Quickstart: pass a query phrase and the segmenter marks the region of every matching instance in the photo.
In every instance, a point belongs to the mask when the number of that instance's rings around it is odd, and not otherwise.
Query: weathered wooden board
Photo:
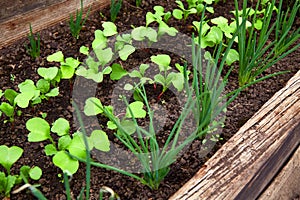
[[[270,185],[259,198],[258,200],[276,200],[295,199],[300,197],[300,147],[298,147],[298,148],[289,161],[281,171],[272,182]],[[297,133],[300,133],[300,129],[299,132]]]
[[[19,39],[28,35],[29,31],[29,23],[31,23],[34,32],[39,31],[53,25],[61,21],[69,19],[70,13],[76,13],[76,9],[80,9],[80,0],[65,0],[65,1],[57,3],[51,5],[46,7],[42,7],[38,9],[35,9],[30,12],[23,13],[15,16],[1,23],[0,24],[0,31],[1,35],[0,40],[0,49],[14,42]],[[98,10],[110,4],[110,0],[84,0],[84,8],[86,12],[91,7],[91,11]]]
[[[174,200],[212,199],[216,200],[233,199],[256,199],[263,191],[273,179],[289,157],[299,145],[300,141],[300,70],[287,84],[284,88],[279,91],[245,124],[229,141],[225,143],[219,151],[209,160],[205,164],[197,173],[194,177],[187,182],[184,186],[169,199]]]

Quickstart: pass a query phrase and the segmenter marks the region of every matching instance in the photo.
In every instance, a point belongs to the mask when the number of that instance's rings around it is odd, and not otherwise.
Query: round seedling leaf
[[[64,60],[64,56],[62,52],[63,51],[59,51],[55,53],[48,56],[47,57],[47,61],[50,62],[63,62]]]
[[[10,173],[10,169],[13,164],[21,157],[23,153],[23,149],[17,146],[8,147],[4,145],[1,145],[0,148],[0,164],[6,169],[8,173]]]
[[[58,136],[61,136],[69,134],[70,126],[69,121],[63,118],[60,118],[56,120],[53,124],[51,130],[52,132],[57,133]]]
[[[0,106],[0,110],[7,116],[9,117],[13,117],[14,115],[14,107],[9,104],[10,103],[2,102]]]
[[[85,115],[89,116],[93,116],[97,115],[104,112],[103,111],[101,108],[103,107],[101,102],[98,98],[92,97],[91,97],[87,99],[85,103],[84,110]]]
[[[230,49],[226,58],[226,63],[228,66],[232,65],[232,63],[239,60],[239,53],[234,49]]]
[[[36,118],[29,119],[26,123],[26,127],[30,132],[28,135],[28,141],[31,142],[38,142],[46,140],[51,138],[50,133],[50,127],[47,121],[41,118],[35,117]]]
[[[151,61],[158,65],[158,66],[162,66],[164,69],[168,67],[169,67],[171,60],[170,56],[165,54],[158,54],[160,55],[152,56],[151,57]]]
[[[81,51],[79,52],[85,55],[89,55],[89,48],[85,46],[81,46],[79,51]]]
[[[172,15],[173,13],[174,18],[180,20],[183,18],[183,12],[182,11],[178,9],[174,9]]]
[[[53,163],[58,167],[64,172],[66,171],[72,174],[76,173],[79,167],[79,163],[78,161],[73,159],[64,151],[59,151],[59,152],[55,154],[55,155],[52,159]]]
[[[42,175],[42,171],[41,168],[40,168],[37,166],[33,167],[31,170],[30,168],[29,174],[30,178],[34,180],[38,180],[40,179]]]
[[[103,33],[105,37],[106,35],[106,37],[114,35],[118,33],[117,30],[117,29],[116,25],[112,22],[104,22],[102,25],[103,29],[104,27]]]
[[[44,78],[44,79],[49,81],[54,79],[57,76],[58,72],[58,68],[56,67],[48,67],[50,68],[39,67],[37,71],[40,76]]]
[[[86,147],[84,141],[84,139],[82,133],[78,133],[80,132],[73,134],[73,138],[70,144],[67,149],[68,149],[71,154],[81,158],[84,159],[86,158]],[[94,146],[93,145],[89,140],[88,142],[90,143],[88,144],[90,149]]]
[[[126,108],[126,117],[130,118],[132,117],[131,113],[132,111],[132,113],[134,118],[144,118],[146,116],[146,112],[143,108],[144,104],[140,101],[136,101],[134,102],[128,105],[130,106]],[[131,109],[131,112],[130,111]]]
[[[101,151],[107,152],[110,151],[110,143],[107,135],[104,131],[100,130],[94,130],[91,134],[90,138],[93,143],[93,146],[97,149]]]
[[[120,57],[123,61],[127,60],[128,56],[134,52],[135,52],[135,47],[131,45],[124,45],[124,47],[119,51],[119,55]]]
[[[111,68],[112,68],[112,73],[110,74],[110,78],[113,80],[118,80],[122,78],[123,76],[127,75],[127,71],[123,69],[121,65],[116,63],[114,63]]]

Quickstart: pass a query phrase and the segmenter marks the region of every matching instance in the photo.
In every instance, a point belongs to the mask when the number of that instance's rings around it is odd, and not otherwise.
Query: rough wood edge
[[[293,130],[300,121],[300,71],[289,81],[286,86],[275,94],[229,141],[209,160],[205,164],[197,173],[193,178],[188,181],[185,185],[172,196],[169,200],[216,199],[255,199],[269,183],[273,177],[280,165],[276,167],[274,172],[268,167],[267,163],[276,163],[271,159],[273,154],[282,150],[288,152],[292,152],[300,143],[299,133],[293,132]],[[281,164],[285,161],[287,154],[280,154],[285,156],[277,158]],[[252,187],[257,188],[250,194],[245,191]],[[288,138],[293,138],[294,142],[289,142]],[[261,181],[262,175],[267,177]],[[286,148],[285,144],[289,145],[290,149]],[[260,174],[261,170],[266,174]],[[277,151],[278,147],[282,149]],[[253,185],[255,183],[261,186]],[[251,196],[244,196],[246,194]]]
[[[300,147],[298,147],[298,148],[291,158],[285,166],[275,178],[272,182],[259,198],[258,200],[275,200],[294,199],[299,198],[300,192]]]
[[[0,31],[2,35],[0,39],[0,49],[11,44],[16,41],[22,38],[27,36],[29,32],[29,23],[31,23],[33,30],[33,32],[37,32],[41,30],[56,24],[61,21],[68,20],[71,13],[76,13],[76,9],[80,9],[80,0],[67,0],[65,1],[51,5],[45,8],[39,9],[35,9],[29,12],[14,16],[14,17],[4,22],[0,23]],[[84,0],[84,7],[85,13],[90,7],[92,12],[98,10],[107,6],[110,4],[110,0]]]

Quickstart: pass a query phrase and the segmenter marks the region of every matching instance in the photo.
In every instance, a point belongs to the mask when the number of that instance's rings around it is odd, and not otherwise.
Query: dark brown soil
[[[183,184],[189,180],[212,154],[224,143],[277,91],[300,69],[300,48],[268,70],[263,74],[265,75],[283,70],[290,70],[290,72],[264,81],[250,87],[239,95],[237,99],[232,102],[227,109],[225,126],[221,135],[222,139],[205,158],[199,158],[200,141],[195,141],[171,167],[171,171],[162,183],[159,189],[154,191],[133,179],[115,172],[92,167],[91,192],[93,200],[98,198],[99,189],[103,186],[107,186],[113,189],[123,199],[148,199],[165,200],[178,190]],[[6,118],[2,116],[0,122],[0,144],[20,146],[24,149],[24,153],[20,160],[13,166],[13,173],[17,173],[21,165],[40,166],[43,171],[43,176],[37,183],[41,185],[39,188],[48,199],[66,199],[63,184],[58,176],[62,171],[52,164],[51,158],[45,155],[43,148],[47,143],[28,143],[27,138],[28,132],[25,127],[26,120],[44,113],[48,114],[46,120],[51,123],[61,116],[73,122],[73,112],[70,102],[72,95],[72,82],[65,80],[60,83],[60,95],[34,107],[22,110],[22,115],[16,118],[14,124],[3,122]],[[77,41],[71,36],[67,22],[62,22],[41,32],[41,57],[34,61],[27,54],[24,45],[28,43],[27,38],[23,39],[8,47],[0,50],[0,87],[3,91],[8,88],[18,89],[17,85],[26,79],[38,80],[37,68],[42,66],[49,67],[54,64],[46,61],[47,56],[59,50],[63,52],[66,57],[79,57],[80,61],[84,59],[79,53],[79,48],[83,45],[90,46],[96,29],[102,29],[101,22],[110,19],[100,16],[98,11],[90,16]],[[134,1],[124,1],[122,9],[116,23],[119,31],[131,30],[131,25],[137,27],[145,24],[145,16],[147,11],[151,11],[154,5],[163,5],[167,11],[176,7],[174,1],[145,1],[141,7],[136,9]],[[85,182],[85,167],[82,163],[79,170],[72,179],[71,186],[74,196],[78,195]],[[99,86],[97,95],[106,104],[110,104],[110,97],[114,82],[107,78]],[[232,2],[221,3],[215,6],[215,16],[222,15],[230,18],[229,12],[235,7]],[[194,19],[190,18],[186,23],[171,19],[169,24],[175,27],[182,33],[191,34],[188,26]],[[139,65],[151,56],[151,53],[137,53],[130,57],[130,65]],[[230,91],[237,87],[237,72],[233,71],[226,91]],[[27,190],[11,196],[11,199],[35,199]],[[163,98],[168,104],[169,109],[174,108],[167,94]],[[100,12],[105,16],[109,16],[109,7]],[[74,126],[71,131],[74,132],[76,127]]]

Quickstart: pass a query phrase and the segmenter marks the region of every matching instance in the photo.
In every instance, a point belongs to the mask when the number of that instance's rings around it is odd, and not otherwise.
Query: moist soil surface
[[[201,141],[196,140],[182,154],[172,166],[169,174],[162,182],[158,190],[153,190],[133,179],[115,172],[99,168],[92,167],[91,190],[91,199],[98,199],[99,190],[103,185],[111,188],[123,199],[148,199],[165,200],[173,194],[190,179],[213,154],[219,148],[277,91],[282,88],[285,84],[300,68],[300,48],[266,71],[263,75],[285,70],[290,72],[266,80],[248,88],[239,95],[227,108],[225,126],[222,130],[221,135],[222,140],[218,142],[210,153],[205,156],[199,156],[199,151],[201,147]],[[46,119],[50,124],[60,117],[73,121],[73,111],[70,101],[72,97],[73,80],[63,80],[59,83],[60,95],[31,108],[22,109],[22,116],[16,117],[14,123],[3,123],[7,118],[2,116],[0,122],[0,143],[9,146],[15,145],[24,148],[24,154],[12,168],[12,174],[17,174],[21,165],[38,166],[43,169],[43,177],[35,183],[42,185],[39,188],[48,199],[66,199],[63,183],[58,176],[61,172],[44,153],[44,147],[48,142],[29,143],[27,139],[28,131],[25,126],[27,120],[33,117],[40,117],[42,113],[47,113]],[[55,52],[61,50],[66,57],[72,57],[84,60],[83,54],[79,54],[79,49],[82,45],[90,46],[94,38],[94,30],[102,29],[101,22],[109,20],[109,8],[91,14],[81,32],[79,40],[74,39],[69,32],[68,22],[63,22],[40,32],[41,40],[41,55],[38,59],[34,60],[27,54],[24,46],[29,41],[25,38],[8,47],[0,49],[0,87],[3,91],[8,88],[12,88],[18,91],[17,85],[27,79],[38,80],[39,76],[37,72],[38,67],[50,67],[56,64],[47,62],[46,57]],[[156,1],[150,0],[143,3],[140,8],[135,7],[135,1],[123,1],[123,5],[119,16],[115,22],[119,32],[130,30],[132,25],[137,27],[145,24],[145,16],[148,11],[153,12],[153,5],[162,5],[167,11],[176,8],[175,1]],[[168,121],[162,132],[168,133],[169,128],[180,111],[173,94],[168,90],[158,102],[156,97],[159,93],[160,87],[155,90],[149,87],[149,93],[153,98],[153,103],[165,107],[172,116],[168,116]],[[104,81],[98,85],[96,95],[104,104],[109,105],[115,82],[104,76]],[[123,62],[123,66],[128,69],[132,66],[138,66],[142,63],[148,62],[151,55],[157,54],[158,50],[138,51],[129,57],[128,62]],[[79,170],[73,177],[71,184],[72,193],[76,197],[85,183],[85,164],[80,164]],[[233,17],[228,13],[235,8],[232,2],[220,2],[214,6],[215,13],[207,15],[211,17],[224,16],[228,18]],[[191,35],[190,25],[193,20],[200,20],[196,17],[189,17],[186,22],[170,19],[169,25],[175,27],[179,32]],[[231,91],[237,88],[237,71],[233,70],[226,91]],[[11,195],[11,199],[35,199],[27,190]],[[72,122],[71,134],[78,128]],[[104,122],[102,118],[98,118],[99,123]],[[295,25],[299,27],[299,18]],[[179,61],[173,58],[172,63]],[[165,136],[163,134],[160,139],[163,140]]]

